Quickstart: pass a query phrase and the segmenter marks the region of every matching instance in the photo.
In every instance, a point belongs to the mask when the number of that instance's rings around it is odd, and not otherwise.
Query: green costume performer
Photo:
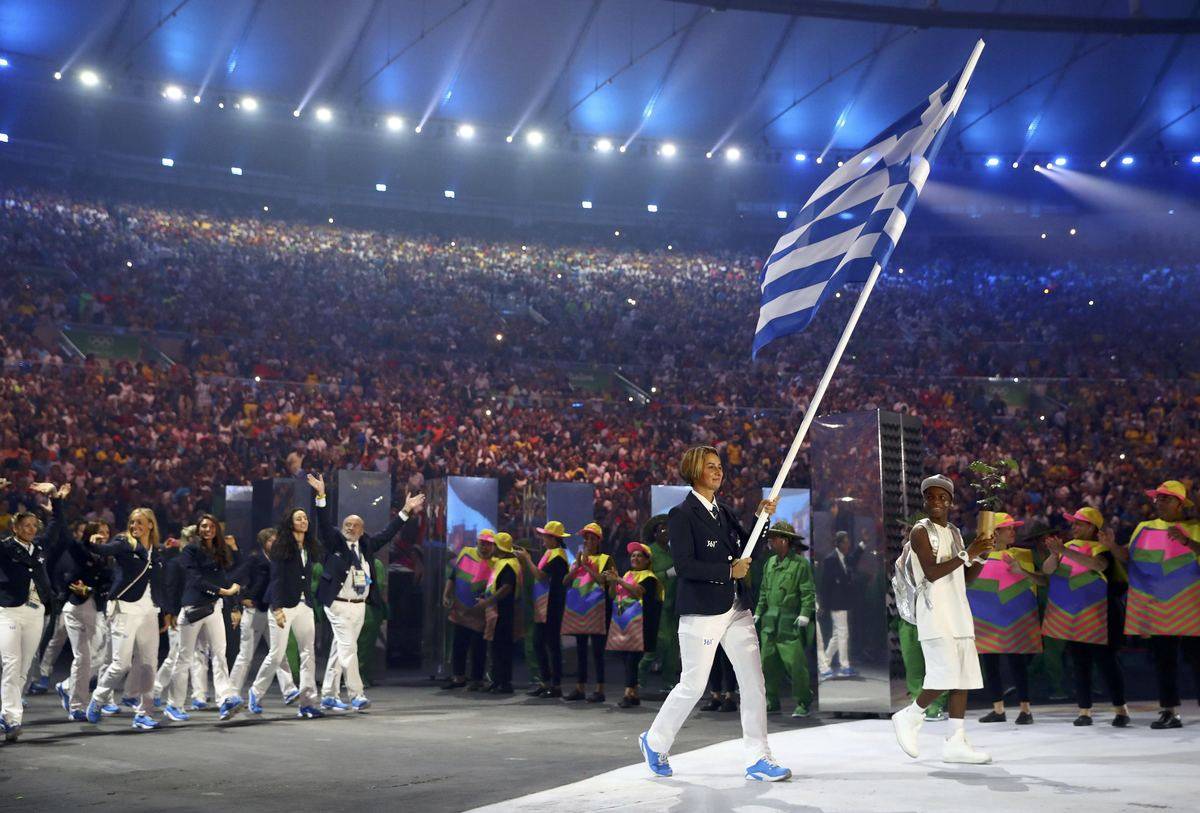
[[[815,617],[816,591],[811,564],[803,553],[808,547],[788,522],[778,521],[768,530],[767,539],[774,553],[765,564],[755,614],[760,633],[760,648],[768,712],[777,712],[780,708],[780,689],[784,675],[788,677],[797,704],[792,717],[807,717],[813,697],[808,667],[808,653],[814,641],[814,629],[812,622]]]
[[[385,602],[384,608],[377,608],[367,602],[364,620],[357,642],[360,672],[365,688],[375,685],[375,675],[377,652],[376,646],[382,625],[388,615],[386,600],[388,593],[388,571],[383,562],[374,558],[373,578]]]
[[[651,570],[665,591],[661,610],[654,658],[644,657],[639,666],[639,684],[646,687],[652,666],[657,663],[661,672],[664,689],[669,690],[678,683],[681,671],[678,635],[678,616],[675,610],[675,600],[677,589],[673,560],[668,547],[667,515],[661,514],[653,517],[643,525],[642,538],[651,550]]]

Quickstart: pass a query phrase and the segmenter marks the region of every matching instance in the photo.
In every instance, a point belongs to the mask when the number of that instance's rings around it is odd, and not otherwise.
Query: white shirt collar
[[[702,504],[710,514],[714,512],[716,503],[714,501],[710,501],[693,488],[691,492]]]

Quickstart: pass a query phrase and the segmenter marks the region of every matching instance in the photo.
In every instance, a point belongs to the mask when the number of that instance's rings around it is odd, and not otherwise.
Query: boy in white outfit
[[[964,724],[968,690],[982,688],[983,681],[974,639],[974,623],[966,593],[966,583],[978,575],[993,545],[992,537],[976,538],[969,547],[965,547],[958,528],[947,521],[954,490],[953,481],[942,475],[934,475],[921,482],[927,518],[919,521],[910,534],[909,541],[914,558],[913,571],[919,587],[915,602],[918,634],[926,666],[922,691],[914,702],[891,717],[899,746],[912,758],[919,756],[918,737],[926,708],[944,692],[949,692],[950,735],[943,743],[943,762],[982,764],[992,761],[989,755],[973,748],[965,737]]]

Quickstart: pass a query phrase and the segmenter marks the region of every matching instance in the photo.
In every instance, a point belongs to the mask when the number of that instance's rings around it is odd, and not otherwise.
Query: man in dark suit
[[[855,571],[865,545],[854,546],[848,533],[840,530],[835,536],[834,549],[822,561],[820,576],[820,592],[821,609],[828,613],[830,619],[831,633],[827,642],[818,642],[817,651],[821,681],[833,677],[854,677],[859,673],[851,666],[849,651],[849,614],[854,602],[853,584]],[[832,669],[832,657],[837,652],[839,668],[836,674]]]
[[[373,579],[375,553],[388,544],[410,518],[420,512],[424,505],[425,495],[408,495],[398,515],[381,534],[373,536],[364,533],[363,519],[356,515],[347,515],[340,530],[334,527],[327,504],[323,477],[308,475],[308,481],[316,493],[316,508],[320,538],[325,551],[322,573],[316,591],[317,600],[325,609],[334,636],[322,685],[322,707],[327,710],[362,711],[369,706],[359,669],[357,642],[365,617],[366,603],[382,608],[385,599]],[[343,674],[351,700],[349,705],[339,700],[340,684]]]
[[[741,718],[747,762],[746,778],[758,781],[788,780],[792,773],[775,762],[768,747],[765,690],[749,580],[750,559],[742,556],[749,536],[731,509],[715,502],[715,494],[723,480],[723,468],[716,448],[701,445],[685,452],[680,465],[681,476],[693,489],[681,504],[668,515],[669,543],[678,579],[676,602],[678,614],[682,677],[663,704],[651,728],[638,739],[648,767],[654,776],[672,776],[667,754],[677,734],[705,689],[717,646],[722,646],[732,663],[741,692]],[[762,501],[756,513],[774,514],[777,500]]]

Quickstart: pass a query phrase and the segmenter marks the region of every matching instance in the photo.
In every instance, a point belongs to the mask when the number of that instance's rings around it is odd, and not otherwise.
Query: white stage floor
[[[1099,713],[1093,728],[1073,728],[1074,711],[1038,712],[1034,726],[1015,727],[1011,708],[1008,723],[983,725],[973,722],[977,712],[968,717],[967,734],[975,746],[992,754],[993,764],[982,766],[951,765],[940,762],[942,736],[950,729],[947,722],[925,724],[921,734],[922,757],[911,761],[896,745],[889,720],[860,720],[774,733],[770,742],[777,760],[794,770],[792,781],[768,785],[742,779],[743,756],[739,739],[670,757],[675,777],[657,780],[640,763],[539,793],[477,809],[481,811],[536,811],[576,813],[635,810],[698,813],[702,811],[810,811],[814,813],[940,813],[983,813],[1022,810],[1044,813],[1099,813],[1134,810],[1195,811],[1200,808],[1200,781],[1194,772],[1200,763],[1200,722],[1176,731],[1151,731],[1152,713],[1134,713],[1135,728],[1120,730],[1108,725],[1111,713]],[[637,752],[636,740],[629,738],[631,760]],[[580,771],[586,772],[586,755],[580,754]]]

